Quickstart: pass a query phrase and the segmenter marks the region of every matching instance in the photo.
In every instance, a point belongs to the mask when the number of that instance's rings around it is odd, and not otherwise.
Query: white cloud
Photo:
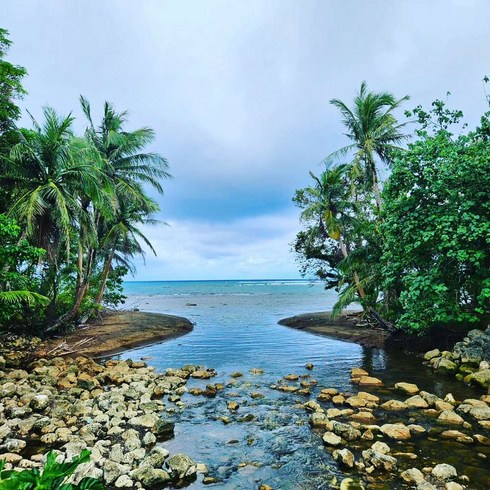
[[[252,218],[240,219],[225,224],[200,222],[190,220],[170,222],[171,227],[159,226],[145,229],[145,233],[153,245],[157,253],[157,258],[147,251],[145,267],[139,260],[136,279],[141,280],[215,279],[292,278],[300,277],[289,245],[299,228],[297,215],[289,212],[272,215],[265,215]]]

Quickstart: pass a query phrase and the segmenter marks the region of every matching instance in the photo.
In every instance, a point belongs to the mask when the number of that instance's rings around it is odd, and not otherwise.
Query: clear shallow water
[[[128,297],[126,307],[147,311],[173,314],[188,318],[196,325],[191,333],[162,343],[125,352],[119,357],[136,359],[149,356],[151,364],[162,370],[187,364],[197,364],[215,368],[219,373],[217,377],[207,381],[190,381],[187,387],[197,386],[203,388],[209,383],[234,383],[211,399],[186,394],[183,399],[187,406],[183,412],[175,414],[176,438],[164,444],[172,452],[183,452],[208,465],[211,474],[223,480],[214,487],[230,489],[253,489],[263,482],[277,489],[327,489],[333,476],[343,477],[318,435],[307,426],[308,413],[294,405],[307,401],[309,397],[272,391],[269,386],[290,373],[309,376],[318,381],[311,398],[323,387],[333,387],[346,392],[354,391],[349,378],[351,367],[363,367],[389,384],[399,381],[413,381],[423,389],[441,395],[451,392],[458,398],[478,397],[479,393],[449,378],[434,377],[430,371],[423,367],[419,359],[397,352],[391,353],[378,349],[366,349],[356,344],[310,334],[278,325],[280,319],[302,313],[330,310],[335,300],[335,294],[324,290],[321,284],[311,284],[307,281],[199,281],[163,282],[127,282],[124,290]],[[481,478],[482,461],[473,457],[469,466],[463,462],[468,459],[467,448],[449,447],[446,454],[439,444],[424,443],[429,465],[438,456],[452,461],[463,472],[473,471],[477,479]],[[236,415],[228,411],[226,403],[232,400],[241,405]],[[250,368],[263,368],[263,376],[249,374]],[[238,370],[245,375],[233,381],[229,375]],[[206,488],[200,479],[188,488]],[[316,366],[311,373],[303,367],[308,361]],[[265,398],[253,399],[250,392],[260,392]],[[229,417],[233,423],[225,425],[218,417]],[[253,415],[254,421],[243,422],[245,415]],[[386,488],[398,488],[391,482]]]

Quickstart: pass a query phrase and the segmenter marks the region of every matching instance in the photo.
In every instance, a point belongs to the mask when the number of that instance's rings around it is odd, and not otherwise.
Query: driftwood
[[[46,355],[63,356],[79,352],[83,349],[85,345],[95,339],[95,337],[86,337],[70,345],[65,341],[62,342],[53,349],[49,351]]]

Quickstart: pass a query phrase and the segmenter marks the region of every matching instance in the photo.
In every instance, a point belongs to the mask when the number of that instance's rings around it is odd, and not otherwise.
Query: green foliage
[[[442,101],[434,101],[431,111],[425,112],[419,106],[414,113],[418,118],[421,127],[417,132],[418,140],[410,145],[407,151],[400,153],[394,161],[393,172],[385,188],[384,222],[382,228],[385,239],[382,261],[385,287],[394,289],[397,293],[397,301],[392,313],[399,327],[414,332],[426,330],[432,325],[454,323],[465,324],[479,322],[490,310],[490,148],[489,113],[484,115],[477,130],[454,137],[449,130],[452,125],[459,123],[462,112],[448,110]]]
[[[44,250],[33,247],[22,237],[21,229],[14,220],[0,213],[0,328],[18,329],[23,324],[26,314],[30,317],[30,327],[34,328],[38,323],[37,318],[42,317],[42,307],[46,306],[49,301],[45,296],[39,294],[39,279],[34,264],[43,256]]]
[[[3,60],[6,51],[10,44],[5,30],[0,30],[0,131],[6,128],[14,136],[0,153],[1,210],[17,221],[23,230],[15,251],[13,242],[8,248],[9,254],[0,255],[0,267],[4,263],[0,278],[0,327],[11,329],[23,325],[26,331],[41,329],[40,333],[69,328],[98,311],[103,303],[114,307],[124,301],[122,293],[122,275],[133,270],[132,259],[143,252],[143,244],[155,252],[140,227],[156,223],[153,217],[159,210],[159,204],[149,196],[145,187],[150,187],[163,194],[161,180],[170,177],[166,160],[160,154],[143,151],[155,139],[153,130],[145,127],[130,131],[126,130],[127,112],[118,113],[109,102],[104,104],[102,121],[98,127],[93,124],[89,102],[81,96],[81,103],[88,125],[82,138],[73,133],[73,116],[60,117],[53,108],[45,108],[42,123],[32,118],[33,129],[16,129],[12,122],[21,114],[13,102],[25,93],[19,83],[26,70],[11,65]],[[8,238],[0,236],[0,246]]]
[[[83,450],[79,455],[73,458],[71,462],[60,463],[56,462],[57,453],[51,452],[47,453],[46,463],[43,469],[34,468],[21,471],[9,470],[4,470],[4,461],[0,460],[0,490],[105,490],[104,485],[98,480],[93,478],[85,477],[76,485],[72,483],[65,483],[68,479],[75,471],[79,465],[89,461],[91,452],[88,450]]]
[[[27,72],[23,67],[14,65],[5,60],[6,53],[12,44],[8,37],[8,30],[0,28],[0,139],[12,126],[13,122],[17,120],[20,116],[20,108],[15,104],[15,100],[21,99],[26,93],[22,85],[22,79],[26,76]]]

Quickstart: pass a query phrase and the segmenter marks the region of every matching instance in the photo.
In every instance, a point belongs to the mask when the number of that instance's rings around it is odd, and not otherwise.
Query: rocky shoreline
[[[479,386],[483,388],[490,388],[490,325],[485,331],[477,329],[471,330],[461,342],[456,343],[452,351],[441,351],[438,349],[434,349],[426,353],[424,357],[426,364],[433,368],[435,372],[444,374],[453,375],[458,379],[470,385]]]
[[[458,401],[449,393],[443,398],[421,390],[414,384],[403,382],[396,383],[393,387],[385,387],[381,380],[370,376],[364,369],[352,369],[350,381],[361,389],[356,393],[339,393],[337,389],[323,388],[315,401],[311,400],[303,404],[304,409],[311,413],[309,421],[313,429],[319,432],[326,447],[334,459],[350,476],[340,482],[335,478],[331,483],[331,488],[350,489],[361,489],[370,484],[377,488],[389,488],[397,482],[419,490],[460,490],[464,488],[487,488],[490,484],[490,474],[483,485],[475,486],[468,475],[458,473],[457,469],[443,460],[431,465],[427,464],[427,455],[414,450],[413,442],[426,440],[435,445],[449,443],[468,446],[477,457],[487,459],[490,455],[490,394],[483,395],[478,399],[468,399]],[[383,481],[389,487],[378,487]],[[429,455],[430,460],[434,461],[434,455]]]
[[[187,390],[186,385],[188,377],[207,377],[209,372],[194,366],[185,366],[180,370],[159,374],[142,362],[108,360],[102,365],[87,357],[67,358],[56,357],[52,359],[38,359],[22,369],[5,368],[5,361],[0,359],[0,458],[7,462],[6,468],[26,468],[41,467],[45,459],[44,453],[50,449],[56,450],[58,461],[68,461],[85,449],[91,450],[90,462],[82,464],[71,478],[74,483],[87,476],[101,479],[108,489],[121,488],[144,488],[153,489],[182,486],[194,480],[198,472],[206,473],[205,465],[196,463],[185,454],[171,454],[157,443],[173,438],[174,425],[168,417],[182,406],[180,398]]]

